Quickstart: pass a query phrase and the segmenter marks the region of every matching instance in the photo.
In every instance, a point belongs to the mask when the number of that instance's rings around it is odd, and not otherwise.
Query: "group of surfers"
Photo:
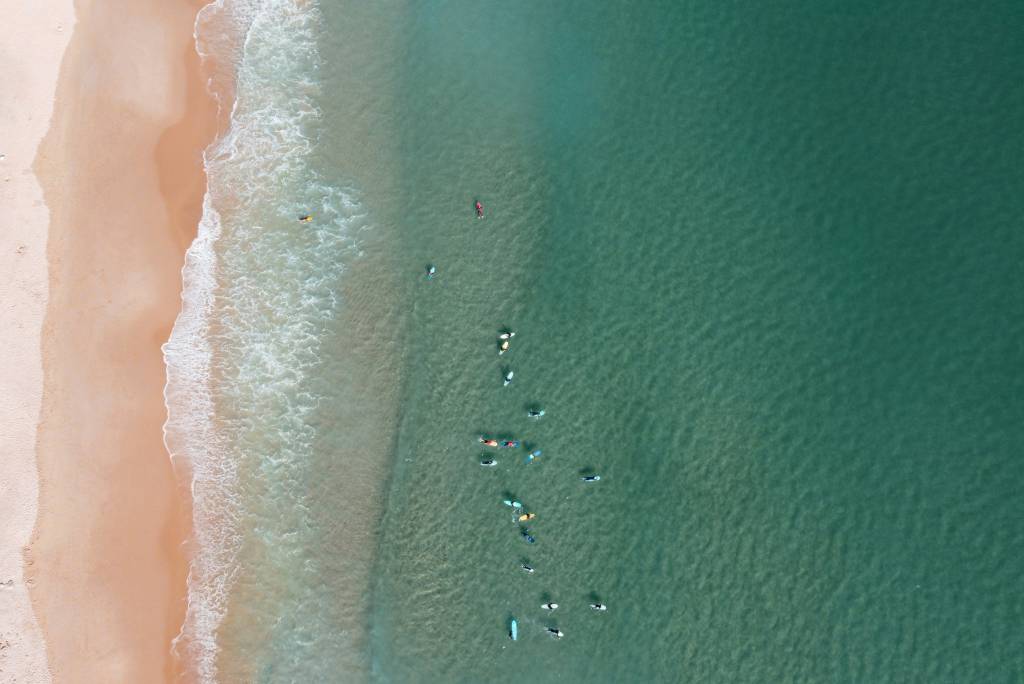
[[[511,439],[501,440],[485,436],[479,436],[479,443],[491,448],[519,448],[520,440]],[[509,351],[511,339],[515,336],[515,331],[505,330],[498,334],[498,356],[503,355]],[[517,510],[516,519],[519,523],[527,522],[536,517],[534,513],[524,512],[522,503],[512,500],[505,500],[505,504]],[[545,415],[543,408],[529,408],[526,416],[533,419],[539,419]],[[513,382],[514,374],[512,370],[506,369],[503,374],[503,385],[507,387]],[[533,463],[543,452],[539,449],[534,449],[526,456],[526,463]],[[518,631],[516,619],[511,618],[509,637],[516,641]],[[484,206],[478,199],[474,204],[477,219],[484,219]],[[531,544],[536,541],[524,525],[520,530],[526,542]],[[550,627],[545,630],[554,638],[559,639],[565,634],[557,628]],[[432,279],[437,273],[436,267],[432,264],[426,267],[426,279]],[[497,460],[490,458],[483,458],[480,462],[481,466],[492,467],[497,465]],[[543,604],[542,608],[548,611],[554,611],[560,606],[556,603],[550,601]],[[588,604],[593,611],[604,611],[608,608],[600,602]],[[584,482],[596,482],[600,480],[599,475],[585,475],[580,478]],[[529,574],[533,574],[536,570],[525,561],[520,567]],[[305,223],[312,221],[312,215],[303,215],[299,220]]]

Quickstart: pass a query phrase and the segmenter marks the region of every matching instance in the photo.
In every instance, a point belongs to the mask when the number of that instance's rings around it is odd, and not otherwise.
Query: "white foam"
[[[193,524],[194,553],[189,573],[186,621],[172,646],[176,651],[186,634],[190,645],[184,654],[196,667],[202,682],[215,682],[216,629],[223,615],[223,606],[230,588],[237,549],[237,530],[230,520],[235,473],[215,427],[214,405],[210,383],[212,356],[209,327],[213,312],[216,265],[214,244],[220,235],[220,218],[206,194],[198,235],[188,250],[183,268],[182,307],[168,342],[162,347],[167,371],[167,382],[164,393],[168,416],[164,429],[164,440],[177,472],[192,474]]]
[[[217,681],[217,634],[227,609],[228,598],[239,572],[239,550],[245,533],[262,535],[267,544],[292,541],[277,530],[252,525],[240,487],[239,466],[264,440],[273,447],[259,462],[263,468],[290,467],[310,449],[315,435],[307,419],[319,400],[303,388],[305,373],[317,363],[323,328],[338,308],[335,283],[342,270],[340,254],[354,250],[348,227],[363,220],[359,204],[346,192],[316,177],[308,168],[315,143],[311,130],[320,116],[313,99],[318,83],[309,77],[318,64],[316,32],[320,17],[315,3],[296,0],[216,0],[197,15],[195,34],[198,53],[220,65],[229,63],[237,70],[229,129],[204,153],[208,182],[198,234],[187,252],[183,272],[182,308],[163,352],[167,368],[165,444],[179,474],[191,477],[194,532],[185,624],[173,644],[176,655],[185,658],[202,683]],[[319,215],[313,224],[298,224],[295,218],[315,206]],[[275,434],[264,434],[256,416],[273,416]],[[269,228],[258,224],[258,217],[279,219]],[[216,415],[223,406],[231,410],[230,421]],[[295,484],[284,478],[275,484],[286,490]]]

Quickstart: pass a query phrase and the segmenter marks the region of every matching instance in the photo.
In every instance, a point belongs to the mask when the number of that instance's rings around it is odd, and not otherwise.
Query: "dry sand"
[[[192,36],[194,16],[202,2],[177,0],[77,0],[77,22],[61,66],[52,125],[39,148],[35,166],[51,213],[48,247],[49,295],[42,341],[44,381],[38,438],[39,512],[32,543],[24,555],[33,606],[45,640],[49,668],[55,682],[153,682],[177,680],[180,667],[171,657],[170,645],[184,618],[189,503],[175,480],[162,440],[164,369],[161,350],[180,307],[181,265],[199,219],[204,182],[201,152],[212,136],[215,117],[212,101],[205,96]]]
[[[73,29],[74,15],[72,0],[0,0],[0,157],[0,351],[0,535],[0,684],[50,682],[42,634],[34,617],[22,565],[23,548],[28,544],[36,518],[38,489],[35,447],[43,377],[40,353],[40,335],[48,292],[46,250],[49,217],[40,185],[31,169],[38,145],[49,125],[61,58]]]

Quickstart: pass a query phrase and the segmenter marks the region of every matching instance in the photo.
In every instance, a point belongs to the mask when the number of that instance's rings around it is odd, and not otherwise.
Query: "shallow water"
[[[277,142],[286,113],[300,118],[294,169],[278,156],[252,194],[224,193],[212,329],[212,424],[231,482],[211,495],[236,544],[221,595],[194,595],[195,606],[220,609],[215,633],[220,681],[481,682],[514,675],[528,681],[690,681],[1011,682],[1024,677],[1024,607],[1016,588],[1024,571],[1024,528],[1015,495],[1024,474],[1018,447],[1024,434],[1021,268],[1024,19],[1013,5],[780,3],[491,3],[302,4],[302,51],[249,43],[251,59],[274,66],[251,92]],[[498,467],[480,468],[479,433],[516,437],[544,450],[537,463],[525,465],[524,450],[497,450]],[[536,514],[527,546],[502,498],[516,495]],[[517,330],[508,355],[497,357],[495,336],[504,325]],[[241,155],[222,158],[225,178],[236,179]],[[519,642],[505,636],[511,616],[519,618]],[[598,484],[578,481],[587,468],[602,475]],[[539,422],[524,415],[536,403],[547,411]],[[293,220],[307,210],[318,215],[311,227]],[[486,219],[473,218],[473,200],[485,203]],[[516,372],[509,388],[500,383],[505,366]],[[260,11],[296,9],[267,2]]]

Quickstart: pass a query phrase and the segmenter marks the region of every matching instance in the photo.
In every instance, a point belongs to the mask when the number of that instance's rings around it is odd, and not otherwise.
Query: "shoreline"
[[[41,626],[53,681],[180,681],[185,667],[172,656],[171,643],[184,620],[190,522],[187,488],[176,478],[163,442],[165,369],[161,350],[181,306],[181,265],[197,227],[205,185],[202,155],[216,128],[216,104],[207,96],[193,37],[194,19],[203,2],[120,2],[79,5],[77,23],[61,65],[52,124],[38,150],[35,164],[51,214],[48,255],[50,295],[42,334],[43,395],[38,434],[39,514],[25,562],[30,569],[32,605]],[[110,40],[111,27],[118,27],[118,40]]]
[[[0,14],[6,18],[4,68],[0,73],[0,86],[10,97],[9,107],[0,109],[0,129],[8,133],[0,143],[0,226],[0,270],[9,275],[0,281],[0,300],[5,304],[0,315],[0,348],[5,350],[0,378],[0,441],[4,448],[4,465],[0,475],[0,569],[0,683],[47,683],[51,681],[43,634],[32,608],[23,554],[31,538],[38,511],[39,488],[35,448],[43,380],[40,339],[49,294],[46,251],[50,214],[43,200],[43,191],[32,167],[38,147],[50,125],[59,70],[76,19],[72,0],[50,0],[28,3],[0,0]]]

